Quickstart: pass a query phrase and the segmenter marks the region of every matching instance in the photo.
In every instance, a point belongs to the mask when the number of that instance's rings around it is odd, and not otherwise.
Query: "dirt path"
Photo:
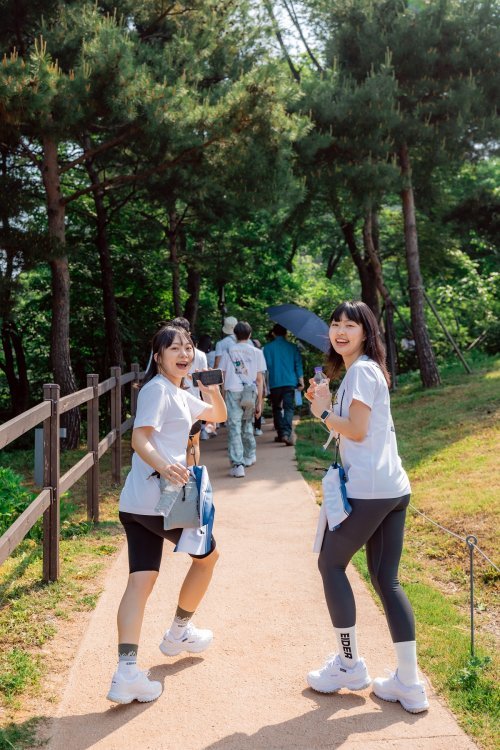
[[[157,646],[174,613],[178,588],[189,563],[186,556],[165,550],[162,570],[147,610],[139,653],[140,668],[150,667],[152,677],[164,683],[164,693],[155,703],[113,707],[105,698],[116,660],[115,616],[128,573],[125,548],[109,573],[105,590],[79,645],[61,704],[49,727],[49,750],[258,750],[340,748],[344,750],[448,750],[472,750],[477,746],[463,733],[448,710],[431,694],[431,709],[427,714],[409,715],[397,704],[381,702],[368,689],[358,693],[344,692],[331,696],[318,695],[306,687],[305,672],[320,665],[324,657],[335,648],[315,556],[311,551],[318,509],[295,466],[293,449],[273,443],[271,425],[266,425],[264,436],[258,439],[258,461],[244,479],[229,479],[224,430],[217,439],[202,444],[205,461],[209,467],[216,498],[217,515],[215,533],[221,553],[211,589],[195,618],[196,624],[215,630],[214,645],[202,656],[164,658]],[[352,567],[349,574],[356,592],[359,617],[359,644],[373,678],[393,666],[392,648],[385,620]]]

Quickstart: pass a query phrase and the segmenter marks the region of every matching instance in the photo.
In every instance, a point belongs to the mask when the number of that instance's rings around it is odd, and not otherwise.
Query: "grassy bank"
[[[96,605],[110,561],[121,545],[122,533],[117,517],[119,487],[112,485],[109,452],[101,459],[101,522],[95,527],[86,522],[86,478],[81,479],[62,500],[64,508],[61,530],[61,576],[57,582],[48,584],[42,582],[42,561],[41,546],[35,529],[35,539],[24,539],[0,569],[0,750],[33,747],[36,725],[33,713],[42,714],[58,698],[46,678],[66,668],[66,662],[55,654],[50,642],[72,627],[79,627],[85,612],[90,612]],[[30,489],[33,455],[32,450],[2,453],[0,466],[8,466],[24,477],[26,486]],[[79,451],[61,455],[62,473],[80,458]],[[129,461],[130,447],[124,444],[123,463]]]
[[[454,365],[442,372],[442,388],[423,391],[415,377],[402,381],[392,400],[399,449],[412,483],[412,504],[431,518],[461,537],[474,533],[482,550],[498,565],[499,554],[497,545],[499,481],[497,470],[500,402],[500,360],[483,361],[469,377]],[[469,567],[468,547],[462,542],[410,510],[401,573],[401,579],[415,609],[420,663],[439,693],[445,697],[464,728],[487,750],[498,747],[499,694],[500,659],[498,655],[498,607],[499,573],[482,557],[475,552],[475,591],[476,659],[470,660]],[[314,490],[319,501],[322,470],[332,459],[321,448],[325,433],[317,421],[304,417],[298,428],[297,456],[299,468]],[[363,553],[358,553],[355,563],[367,581],[368,577]]]

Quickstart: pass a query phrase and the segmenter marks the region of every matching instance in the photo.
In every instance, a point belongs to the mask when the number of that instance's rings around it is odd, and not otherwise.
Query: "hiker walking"
[[[298,347],[294,344],[286,340],[287,329],[279,324],[274,324],[272,331],[272,340],[263,346],[263,351],[269,375],[270,400],[272,407],[274,426],[277,433],[274,441],[291,446],[295,444],[295,437],[293,433],[293,420],[295,400],[295,389],[303,390],[304,386],[302,359]]]

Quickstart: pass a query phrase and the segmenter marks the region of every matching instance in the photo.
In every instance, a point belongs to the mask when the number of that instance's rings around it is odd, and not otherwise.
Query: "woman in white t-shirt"
[[[327,374],[332,379],[337,378],[343,366],[347,370],[332,406],[328,382],[317,384],[312,378],[306,395],[311,402],[311,410],[330,430],[338,435],[340,454],[346,475],[346,488],[352,512],[335,531],[326,530],[318,562],[323,581],[326,599],[338,643],[338,653],[328,659],[322,668],[308,673],[308,684],[317,691],[329,693],[345,688],[361,690],[372,682],[363,659],[359,657],[356,640],[356,611],[354,598],[345,570],[353,555],[364,545],[372,582],[382,601],[397,655],[398,669],[388,678],[378,678],[373,681],[373,691],[379,698],[400,703],[408,712],[417,713],[429,708],[424,687],[418,677],[414,617],[410,603],[398,580],[398,569],[402,550],[406,510],[410,500],[410,483],[399,458],[389,399],[389,377],[385,363],[385,353],[375,316],[364,302],[343,302],[332,314],[329,335],[331,345],[327,359]]]
[[[181,537],[183,529],[163,530],[163,516],[155,511],[160,497],[159,475],[180,487],[187,481],[189,474],[186,464],[186,447],[191,426],[197,419],[225,421],[226,408],[218,386],[200,386],[205,401],[195,397],[183,387],[183,379],[188,373],[194,357],[194,347],[189,334],[182,328],[166,325],[155,334],[152,345],[152,358],[139,394],[132,438],[133,455],[132,464],[120,497],[120,519],[126,532],[129,558],[129,580],[118,610],[118,649],[119,661],[107,698],[112,701],[124,704],[133,701],[148,702],[157,699],[162,691],[161,683],[149,680],[146,672],[137,669],[137,652],[145,606],[159,572],[164,538],[177,545]],[[161,652],[172,657],[184,651],[199,653],[208,647],[213,637],[212,631],[194,628],[191,618],[207,590],[218,555],[213,537],[208,554],[200,555],[192,554],[192,563],[180,591],[177,610],[171,626],[166,632],[160,645]]]

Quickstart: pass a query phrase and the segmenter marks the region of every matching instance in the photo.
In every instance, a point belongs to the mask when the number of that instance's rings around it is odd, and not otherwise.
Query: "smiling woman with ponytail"
[[[333,406],[328,381],[318,384],[312,378],[306,396],[311,401],[311,410],[339,439],[340,456],[346,476],[346,492],[353,512],[334,530],[326,529],[318,562],[323,581],[325,594],[338,646],[338,653],[327,661],[321,669],[310,672],[307,679],[310,686],[320,692],[331,693],[343,688],[359,691],[372,683],[363,659],[359,657],[356,634],[356,609],[353,594],[345,570],[354,554],[365,545],[368,566],[374,588],[381,598],[397,656],[398,668],[389,678],[378,678],[373,681],[373,691],[378,697],[392,702],[399,701],[408,712],[417,713],[429,708],[424,686],[418,678],[414,615],[409,601],[399,582],[398,570],[402,549],[406,512],[410,499],[410,484],[399,457],[390,406],[388,373],[385,362],[385,353],[375,316],[364,302],[350,301],[339,305],[331,315],[329,333],[330,345],[325,369],[330,379],[337,378],[345,367],[345,372]]]
[[[187,375],[194,356],[194,347],[189,334],[181,328],[166,324],[155,334],[152,344],[152,356],[139,394],[132,438],[133,455],[131,470],[126,479],[120,498],[119,515],[127,537],[129,564],[129,578],[118,612],[118,663],[107,698],[121,704],[133,701],[148,702],[157,699],[162,691],[161,682],[148,680],[147,673],[137,669],[137,652],[145,606],[159,573],[164,538],[177,545],[183,529],[164,530],[163,516],[155,510],[160,497],[159,476],[180,488],[188,481],[189,473],[186,464],[186,447],[191,426],[197,419],[225,422],[226,408],[218,386],[200,386],[205,401],[198,399],[182,387],[183,378]],[[207,590],[218,556],[213,536],[210,549],[206,554],[191,554],[192,563],[182,586],[174,619],[159,646],[163,654],[173,656],[185,651],[197,654],[207,648],[213,639],[212,631],[197,629],[190,619]]]

